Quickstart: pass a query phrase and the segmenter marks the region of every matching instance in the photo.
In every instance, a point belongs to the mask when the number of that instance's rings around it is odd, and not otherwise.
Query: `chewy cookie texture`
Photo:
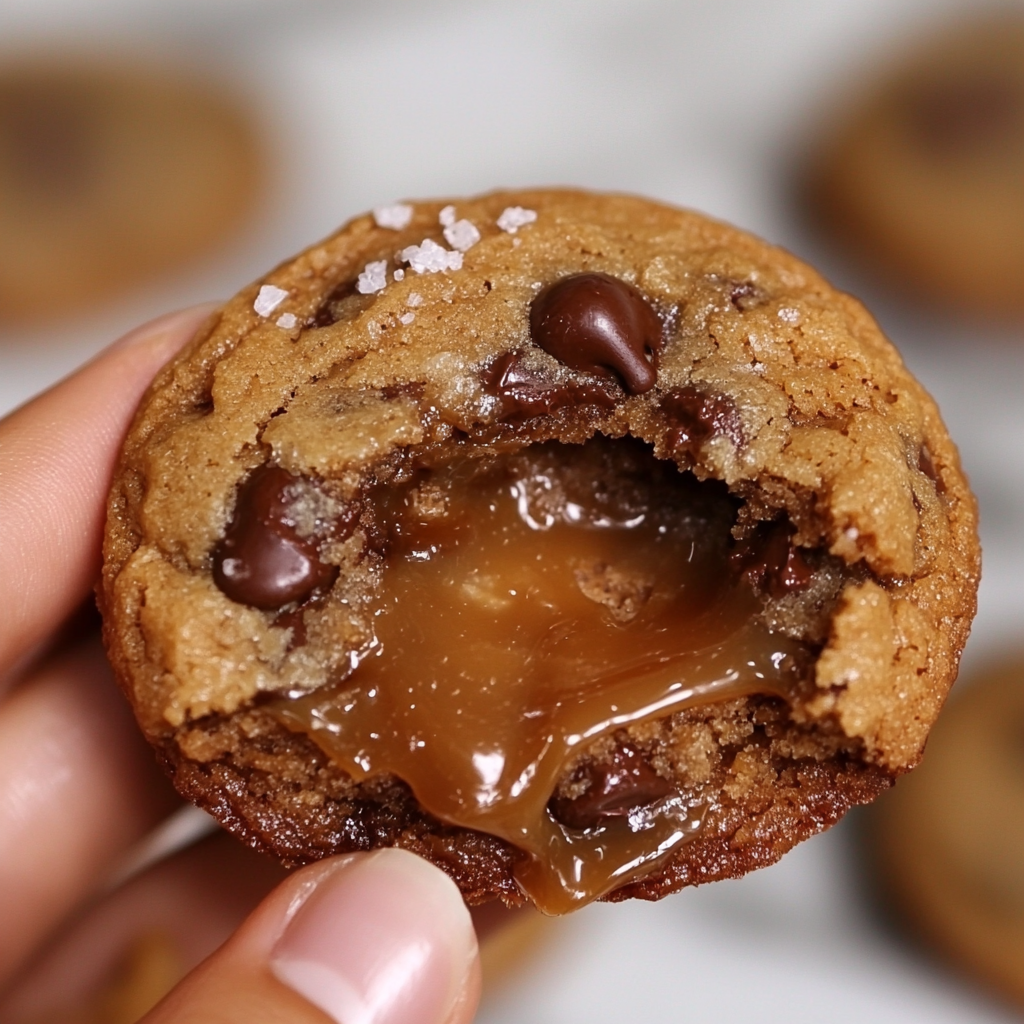
[[[109,654],[140,723],[179,788],[246,841],[292,864],[379,845],[404,845],[447,870],[470,902],[530,900],[554,914],[596,898],[651,897],[767,865],[914,766],[954,677],[975,607],[979,562],[974,503],[936,408],[861,306],[788,254],[705,217],[635,198],[539,190],[387,207],[358,219],[232,299],[150,389],[128,437],[111,492],[101,595]]]

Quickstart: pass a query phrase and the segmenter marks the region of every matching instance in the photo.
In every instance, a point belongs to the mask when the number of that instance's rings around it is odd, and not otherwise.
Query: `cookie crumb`
[[[276,324],[278,326],[285,329],[291,329],[295,327],[297,323],[297,317],[291,313],[284,313],[277,319]]]
[[[446,205],[439,213],[439,222],[443,227],[448,227],[454,224],[456,219],[456,213],[454,205]]]
[[[510,234],[515,234],[519,228],[534,222],[537,218],[536,211],[517,206],[506,207],[496,221],[497,226],[502,230]]]
[[[372,294],[384,290],[387,282],[386,277],[387,261],[381,260],[368,263],[358,277],[356,289],[360,294]]]
[[[480,241],[481,235],[473,223],[468,220],[463,219],[446,226],[443,233],[445,238],[454,249],[464,252]]]
[[[394,204],[374,208],[373,213],[374,220],[379,227],[395,230],[401,230],[408,226],[413,216],[413,206],[406,204]]]
[[[253,305],[254,311],[262,317],[268,317],[288,296],[288,291],[269,284],[261,287]]]
[[[415,313],[411,312],[407,312],[399,316],[399,321],[404,325],[408,325],[412,323],[415,319]]]
[[[447,250],[430,239],[425,239],[421,245],[412,245],[402,250],[400,255],[401,259],[409,264],[410,269],[419,274],[428,273],[436,273],[447,269],[456,270],[461,269],[463,257],[461,252]]]

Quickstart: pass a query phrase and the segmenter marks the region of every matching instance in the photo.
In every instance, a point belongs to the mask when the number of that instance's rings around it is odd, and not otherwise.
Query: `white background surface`
[[[865,61],[947,12],[972,6],[940,0],[698,0],[671,2],[608,0],[475,0],[319,4],[248,0],[5,0],[0,9],[0,49],[34,41],[115,41],[129,49],[163,51],[223,76],[247,94],[280,152],[275,192],[248,233],[230,251],[76,322],[34,331],[0,332],[0,411],[11,408],[141,320],[189,302],[226,295],[361,209],[400,197],[470,193],[494,187],[559,183],[632,191],[704,210],[794,249],[866,300],[914,370],[938,399],[981,501],[985,570],[979,618],[965,660],[967,671],[1012,643],[1024,617],[1024,339],[1017,333],[948,322],[880,296],[803,233],[787,205],[787,184],[803,140],[846,80]],[[855,828],[848,824],[797,849],[773,869],[650,904],[595,906],[564,922],[542,957],[512,985],[491,995],[480,1014],[483,1022],[776,1021],[968,1022],[1011,1018],[886,932],[869,905],[856,863]]]

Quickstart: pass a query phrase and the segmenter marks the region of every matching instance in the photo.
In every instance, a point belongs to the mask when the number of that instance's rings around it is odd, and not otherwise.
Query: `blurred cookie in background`
[[[870,836],[873,858],[888,904],[924,942],[962,970],[1024,1008],[1024,650],[1014,658],[991,668],[957,689],[932,732],[921,767],[905,777],[872,810]]]
[[[1021,9],[954,22],[892,63],[842,110],[833,112],[805,177],[803,199],[815,219],[873,273],[887,279],[887,284],[944,307],[995,318],[1024,316],[1024,13]]]
[[[266,162],[261,140],[245,108],[219,85],[193,74],[116,57],[56,56],[9,58],[0,64],[0,324],[21,324],[56,318],[99,304],[153,277],[203,256],[227,240],[253,213],[266,184]]]

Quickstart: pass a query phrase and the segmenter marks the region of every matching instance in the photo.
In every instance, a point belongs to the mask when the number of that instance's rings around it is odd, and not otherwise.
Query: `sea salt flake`
[[[398,282],[404,280],[405,272],[403,268],[397,268],[394,272],[393,276],[395,281]]]
[[[407,312],[399,316],[399,320],[402,324],[407,325],[412,323],[415,319],[415,313],[411,312]]]
[[[373,212],[374,220],[379,227],[397,230],[401,230],[408,226],[413,216],[413,206],[406,204],[394,204],[374,208]]]
[[[445,227],[443,233],[446,240],[454,249],[464,252],[480,241],[481,235],[477,228],[468,220],[462,219]]]
[[[387,260],[369,262],[359,276],[357,280],[356,289],[360,294],[371,294],[381,291],[386,287],[387,279]]]
[[[256,313],[263,317],[268,317],[288,296],[288,291],[270,284],[262,286],[254,302],[253,307]]]
[[[277,319],[276,324],[278,326],[285,329],[291,329],[295,327],[297,323],[297,317],[291,313],[284,313]]]
[[[423,303],[423,297],[419,293],[414,291],[409,294],[406,301],[407,306],[415,308],[418,307]]]
[[[780,319],[789,324],[798,324],[801,320],[801,313],[796,309],[788,307],[784,307],[779,309],[777,314]]]
[[[456,219],[456,211],[454,205],[447,205],[439,212],[439,222],[442,226],[447,227],[455,223]]]
[[[400,255],[402,260],[408,263],[411,270],[418,274],[429,273],[437,273],[448,269],[455,270],[461,269],[463,258],[461,252],[447,250],[431,239],[425,239],[421,245],[412,245],[402,250]]]
[[[514,235],[519,228],[534,222],[537,218],[536,211],[517,206],[513,206],[504,209],[496,222],[500,229]]]

